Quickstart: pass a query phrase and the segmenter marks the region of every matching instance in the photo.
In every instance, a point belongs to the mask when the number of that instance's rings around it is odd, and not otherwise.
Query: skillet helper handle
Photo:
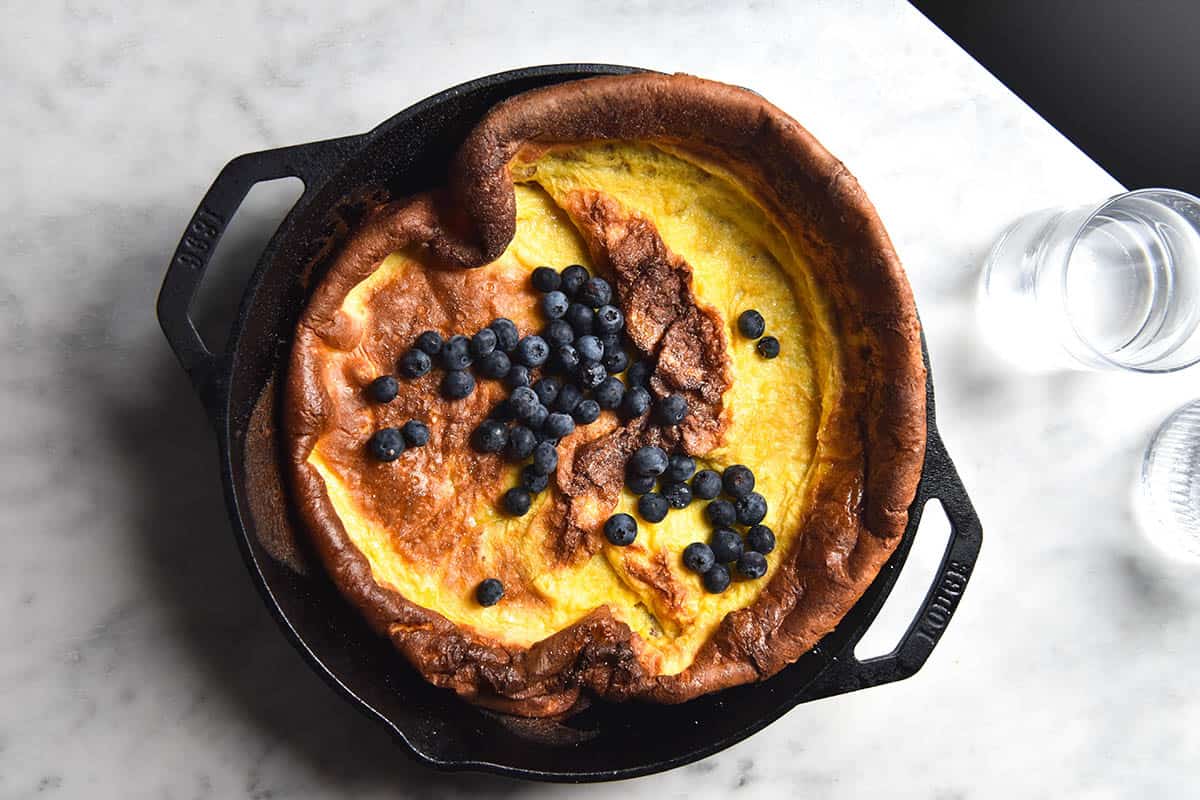
[[[228,354],[212,352],[201,338],[190,314],[190,307],[219,241],[250,189],[259,182],[288,177],[298,177],[306,186],[298,204],[327,176],[329,167],[348,151],[358,137],[347,137],[246,154],[233,159],[221,170],[189,222],[170,262],[158,297],[157,310],[160,326],[211,419],[216,421],[222,412],[221,399],[228,376]]]
[[[887,655],[860,661],[853,654],[854,643],[817,678],[814,697],[829,696],[908,678],[923,666],[944,632],[957,608],[981,548],[982,527],[963,485],[940,437],[932,430],[927,445],[925,473],[931,489],[921,495],[921,510],[926,502],[936,498],[941,502],[951,527],[951,536],[941,563],[917,615],[895,649]]]

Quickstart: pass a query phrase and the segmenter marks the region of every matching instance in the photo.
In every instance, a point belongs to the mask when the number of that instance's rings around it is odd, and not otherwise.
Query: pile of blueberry
[[[691,503],[695,492],[687,483],[696,471],[695,460],[684,454],[669,455],[662,448],[655,446],[644,446],[635,451],[626,464],[625,485],[638,496],[637,512],[646,522],[657,523],[665,519],[670,508],[683,509]],[[610,517],[603,530],[609,542],[617,546],[628,546],[637,538],[637,523],[632,515],[620,513]]]
[[[734,465],[725,469],[722,475],[707,469],[696,472],[695,460],[683,454],[668,455],[661,448],[649,446],[638,449],[628,463],[626,484],[631,491],[640,495],[637,506],[639,515],[648,522],[657,523],[665,519],[669,508],[685,508],[694,499],[709,500],[704,513],[714,529],[709,543],[695,542],[684,548],[682,559],[687,568],[701,575],[706,589],[712,593],[722,593],[731,583],[730,563],[734,564],[738,573],[748,579],[760,578],[768,571],[765,555],[775,548],[774,532],[762,523],[767,511],[767,502],[761,494],[754,491],[755,479],[752,471],[744,465]],[[604,529],[606,537],[615,546],[628,546],[637,538],[637,522],[631,515],[622,513],[609,518]],[[747,527],[744,538],[735,528],[735,524]],[[653,491],[657,482],[660,491]]]
[[[774,532],[762,522],[769,508],[762,494],[754,491],[755,477],[752,471],[744,465],[733,465],[725,469],[719,481],[715,473],[707,480],[706,493],[712,499],[705,508],[706,517],[714,528],[709,543],[695,542],[684,548],[683,561],[687,568],[702,575],[704,585],[709,592],[720,593],[730,584],[731,576],[728,564],[734,564],[738,573],[748,579],[761,578],[767,571],[766,555],[775,548]],[[744,538],[734,526],[745,526]],[[723,490],[725,497],[716,497]]]
[[[534,270],[530,279],[541,295],[540,304],[546,323],[540,332],[520,337],[514,322],[501,317],[470,337],[458,334],[444,341],[436,331],[425,331],[399,360],[399,372],[413,379],[428,374],[436,362],[446,371],[441,383],[442,394],[453,401],[469,396],[476,388],[476,377],[502,381],[510,393],[473,432],[472,447],[482,453],[502,453],[514,462],[528,461],[521,470],[520,484],[506,491],[501,502],[507,512],[520,517],[530,509],[534,495],[546,489],[558,462],[557,443],[577,426],[595,423],[603,409],[613,410],[630,420],[649,413],[653,404],[655,420],[662,425],[678,425],[688,413],[687,400],[678,394],[664,397],[655,404],[645,384],[654,368],[647,361],[632,363],[624,335],[625,316],[615,304],[611,284],[579,265],[571,265],[559,272],[545,265]]]
[[[418,336],[414,347],[403,354],[399,361],[399,371],[402,376],[412,379],[424,376],[433,368],[435,361],[446,371],[441,382],[441,393],[448,399],[456,400],[468,397],[476,388],[476,379],[470,370],[472,365],[482,378],[503,379],[512,372],[514,359],[522,363],[536,360],[538,356],[536,344],[520,339],[515,325],[510,319],[498,318],[472,336],[455,335],[446,340],[436,331],[428,330]]]
[[[765,329],[765,320],[761,313],[753,309],[749,309],[740,314],[737,323],[739,331],[745,338],[757,340],[756,349],[762,358],[772,359],[778,356],[780,352],[780,342],[775,336],[763,336]]]

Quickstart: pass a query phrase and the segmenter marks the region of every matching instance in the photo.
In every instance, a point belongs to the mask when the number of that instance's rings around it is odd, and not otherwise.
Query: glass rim
[[[1148,187],[1118,193],[1111,196],[1094,207],[1077,225],[1064,253],[1064,267],[1061,278],[1061,295],[1064,299],[1064,314],[1076,339],[1086,350],[1089,354],[1104,364],[1117,369],[1146,374],[1167,374],[1185,369],[1200,363],[1200,352],[1195,358],[1175,366],[1163,367],[1129,365],[1108,356],[1097,349],[1080,331],[1075,320],[1065,307],[1065,299],[1068,293],[1067,282],[1071,259],[1077,244],[1089,223],[1100,214],[1119,202],[1129,198],[1147,194],[1166,195],[1188,202],[1200,209],[1200,198],[1184,191],[1168,188]]]

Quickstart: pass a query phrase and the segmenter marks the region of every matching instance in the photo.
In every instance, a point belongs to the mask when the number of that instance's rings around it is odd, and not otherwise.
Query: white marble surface
[[[1128,489],[1134,464],[1153,424],[1200,387],[1200,376],[1017,375],[998,364],[975,338],[969,293],[984,249],[1007,221],[1038,206],[1099,198],[1118,187],[908,6],[883,2],[762,3],[714,13],[706,3],[405,4],[246,2],[93,5],[72,0],[10,6],[0,33],[0,221],[6,263],[0,274],[0,525],[0,797],[322,798],[327,797],[835,797],[953,798],[1190,796],[1200,783],[1200,697],[1193,677],[1200,654],[1200,572],[1173,569],[1143,546],[1129,514]],[[703,762],[667,774],[615,785],[570,789],[475,776],[440,775],[418,767],[309,672],[275,628],[247,579],[228,530],[206,422],[159,334],[151,311],[162,271],[184,223],[219,166],[236,153],[361,131],[437,89],[506,67],[573,60],[609,61],[688,71],[756,88],[804,122],[858,174],[879,207],[914,283],[937,376],[940,425],[987,529],[983,556],[957,617],[925,669],[910,681],[800,707],[748,741]]]

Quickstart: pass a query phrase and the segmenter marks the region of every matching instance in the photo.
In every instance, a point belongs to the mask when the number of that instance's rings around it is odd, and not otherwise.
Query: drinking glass
[[[1139,515],[1142,528],[1152,541],[1168,554],[1180,559],[1200,563],[1200,399],[1184,406],[1169,417],[1155,434],[1144,456],[1140,476],[1141,493]]]
[[[985,266],[980,291],[980,318],[989,339],[1001,353],[1027,368],[1122,369],[1143,372],[1169,372],[1200,362],[1200,198],[1170,189],[1144,189],[1116,195],[1098,204],[1069,209],[1048,209],[1029,214],[1010,226],[993,247]]]

